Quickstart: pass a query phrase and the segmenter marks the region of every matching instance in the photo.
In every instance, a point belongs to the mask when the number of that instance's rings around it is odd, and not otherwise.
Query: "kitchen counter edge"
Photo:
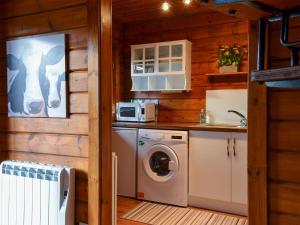
[[[112,125],[113,127],[128,128],[150,129],[171,130],[181,130],[186,131],[193,130],[197,131],[197,130],[202,131],[206,131],[225,132],[232,132],[247,133],[247,128],[239,127],[216,126],[202,125],[198,123],[180,123],[152,122],[144,123],[128,122],[113,122]]]

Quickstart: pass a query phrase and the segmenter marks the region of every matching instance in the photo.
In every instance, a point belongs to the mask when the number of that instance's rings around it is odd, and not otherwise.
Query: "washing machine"
[[[140,129],[138,137],[138,176],[137,195],[138,199],[174,205],[186,207],[188,200],[188,132],[182,131],[158,130],[144,129]]]

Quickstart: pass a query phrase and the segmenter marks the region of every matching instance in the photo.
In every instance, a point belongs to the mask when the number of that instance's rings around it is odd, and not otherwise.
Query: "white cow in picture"
[[[66,117],[66,71],[65,48],[65,34],[59,34],[57,35],[37,36],[7,41],[7,58],[8,90],[8,113],[9,117]]]

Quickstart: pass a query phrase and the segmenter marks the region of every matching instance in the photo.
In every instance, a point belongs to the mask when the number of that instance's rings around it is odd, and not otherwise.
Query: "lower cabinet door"
[[[247,204],[247,182],[248,184],[247,177],[247,134],[243,133],[233,133],[232,136],[232,142],[233,154],[235,150],[235,153],[232,158],[232,202],[237,203],[243,204]]]
[[[231,161],[232,153],[230,150],[230,141],[231,133],[199,131],[192,131],[190,134],[189,171],[189,195],[191,196],[230,202],[231,200]]]
[[[132,197],[136,197],[136,165],[137,149],[136,145],[137,139],[137,129],[123,128],[113,128],[112,137],[112,151],[116,153],[117,157],[117,167],[118,165],[117,172],[117,194],[123,196]]]

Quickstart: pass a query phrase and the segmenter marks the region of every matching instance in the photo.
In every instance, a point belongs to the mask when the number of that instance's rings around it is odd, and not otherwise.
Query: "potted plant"
[[[237,72],[238,72],[238,68],[241,62],[242,58],[242,51],[241,47],[236,44],[232,45],[223,45],[219,47],[219,56],[217,61],[220,73]]]

